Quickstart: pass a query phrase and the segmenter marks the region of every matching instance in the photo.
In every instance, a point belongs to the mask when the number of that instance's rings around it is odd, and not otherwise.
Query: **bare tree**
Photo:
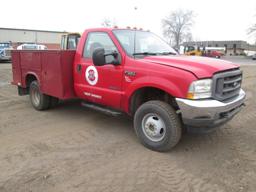
[[[256,33],[256,24],[255,24],[249,28],[248,33],[249,34],[251,34]]]
[[[194,15],[193,11],[187,10],[182,10],[180,9],[173,12],[171,12],[169,16],[162,20],[163,31],[163,35],[167,38],[170,44],[174,44],[174,46],[178,48],[183,41],[186,40],[192,40],[191,28],[193,24]]]
[[[256,24],[252,25],[248,30],[248,35],[254,35],[256,38]],[[255,39],[255,43],[256,45],[256,41]]]
[[[247,31],[248,35],[254,35],[256,38],[256,24],[253,24]],[[253,16],[256,17],[256,15]],[[256,45],[256,40],[255,43]]]
[[[192,34],[193,33],[190,32],[186,33],[183,40],[186,42],[189,42],[193,40]]]
[[[110,20],[111,19],[106,18],[102,21],[101,25],[104,27],[112,27],[114,24],[115,23]]]

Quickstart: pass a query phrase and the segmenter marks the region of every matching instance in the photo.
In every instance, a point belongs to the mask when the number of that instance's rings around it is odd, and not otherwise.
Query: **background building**
[[[3,28],[0,28],[0,42],[7,42],[12,41],[12,45],[15,49],[18,45],[25,43],[34,43],[46,45],[48,49],[58,49],[60,48],[61,36],[62,34],[66,34],[66,32],[54,31],[35,30],[25,29],[4,28]]]
[[[244,54],[244,51],[256,51],[256,45],[251,45],[246,42],[247,41],[243,41],[239,40],[241,41],[196,41],[186,42],[182,44],[185,46],[192,46],[209,47],[225,47],[225,54],[228,55],[239,55]]]

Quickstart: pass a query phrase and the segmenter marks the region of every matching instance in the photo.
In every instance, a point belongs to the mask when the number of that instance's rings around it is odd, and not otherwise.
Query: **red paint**
[[[46,94],[63,99],[68,99],[76,97],[89,101],[115,108],[129,113],[129,107],[130,99],[134,92],[139,89],[145,87],[153,87],[158,88],[168,93],[174,97],[181,98],[185,98],[191,82],[197,79],[212,77],[214,73],[238,67],[238,66],[226,61],[201,57],[181,56],[149,56],[142,59],[135,59],[128,56],[126,54],[112,32],[112,29],[101,28],[99,29],[90,29],[85,31],[80,39],[78,47],[76,51],[51,50],[39,51],[12,51],[13,63],[13,84],[17,85],[20,81],[22,87],[26,87],[26,78],[28,74],[34,74],[40,83],[41,91]],[[108,34],[117,48],[121,58],[121,65],[116,66],[112,65],[96,66],[98,74],[98,80],[95,85],[91,85],[87,82],[85,74],[87,67],[93,65],[92,59],[87,59],[82,57],[84,46],[88,33],[93,31],[104,32]],[[88,80],[95,81],[95,73],[92,69],[89,73]],[[126,76],[125,71],[135,72],[136,76]],[[81,70],[78,69],[80,64]]]

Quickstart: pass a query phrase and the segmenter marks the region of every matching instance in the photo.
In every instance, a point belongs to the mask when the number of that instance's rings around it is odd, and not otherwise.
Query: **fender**
[[[25,88],[26,88],[26,79],[28,75],[32,75],[35,76],[35,77],[39,83],[39,87],[41,84],[40,79],[38,75],[34,72],[32,71],[28,71],[27,73],[26,71],[24,78],[22,78],[23,82],[22,83],[22,87]]]
[[[135,80],[128,86],[124,92],[123,101],[120,103],[124,103],[122,107],[124,108],[125,112],[129,113],[129,108],[130,100],[133,94],[138,90],[142,88],[149,87],[156,88],[164,91],[174,97],[182,98],[184,97],[186,93],[185,93],[181,90],[179,86],[173,82],[165,78],[157,77],[152,77],[144,76],[146,77],[142,77]]]

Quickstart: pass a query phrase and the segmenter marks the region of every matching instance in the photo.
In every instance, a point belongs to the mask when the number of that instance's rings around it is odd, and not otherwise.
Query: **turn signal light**
[[[188,94],[187,92],[187,99],[193,99],[194,98],[194,94],[189,92]]]

